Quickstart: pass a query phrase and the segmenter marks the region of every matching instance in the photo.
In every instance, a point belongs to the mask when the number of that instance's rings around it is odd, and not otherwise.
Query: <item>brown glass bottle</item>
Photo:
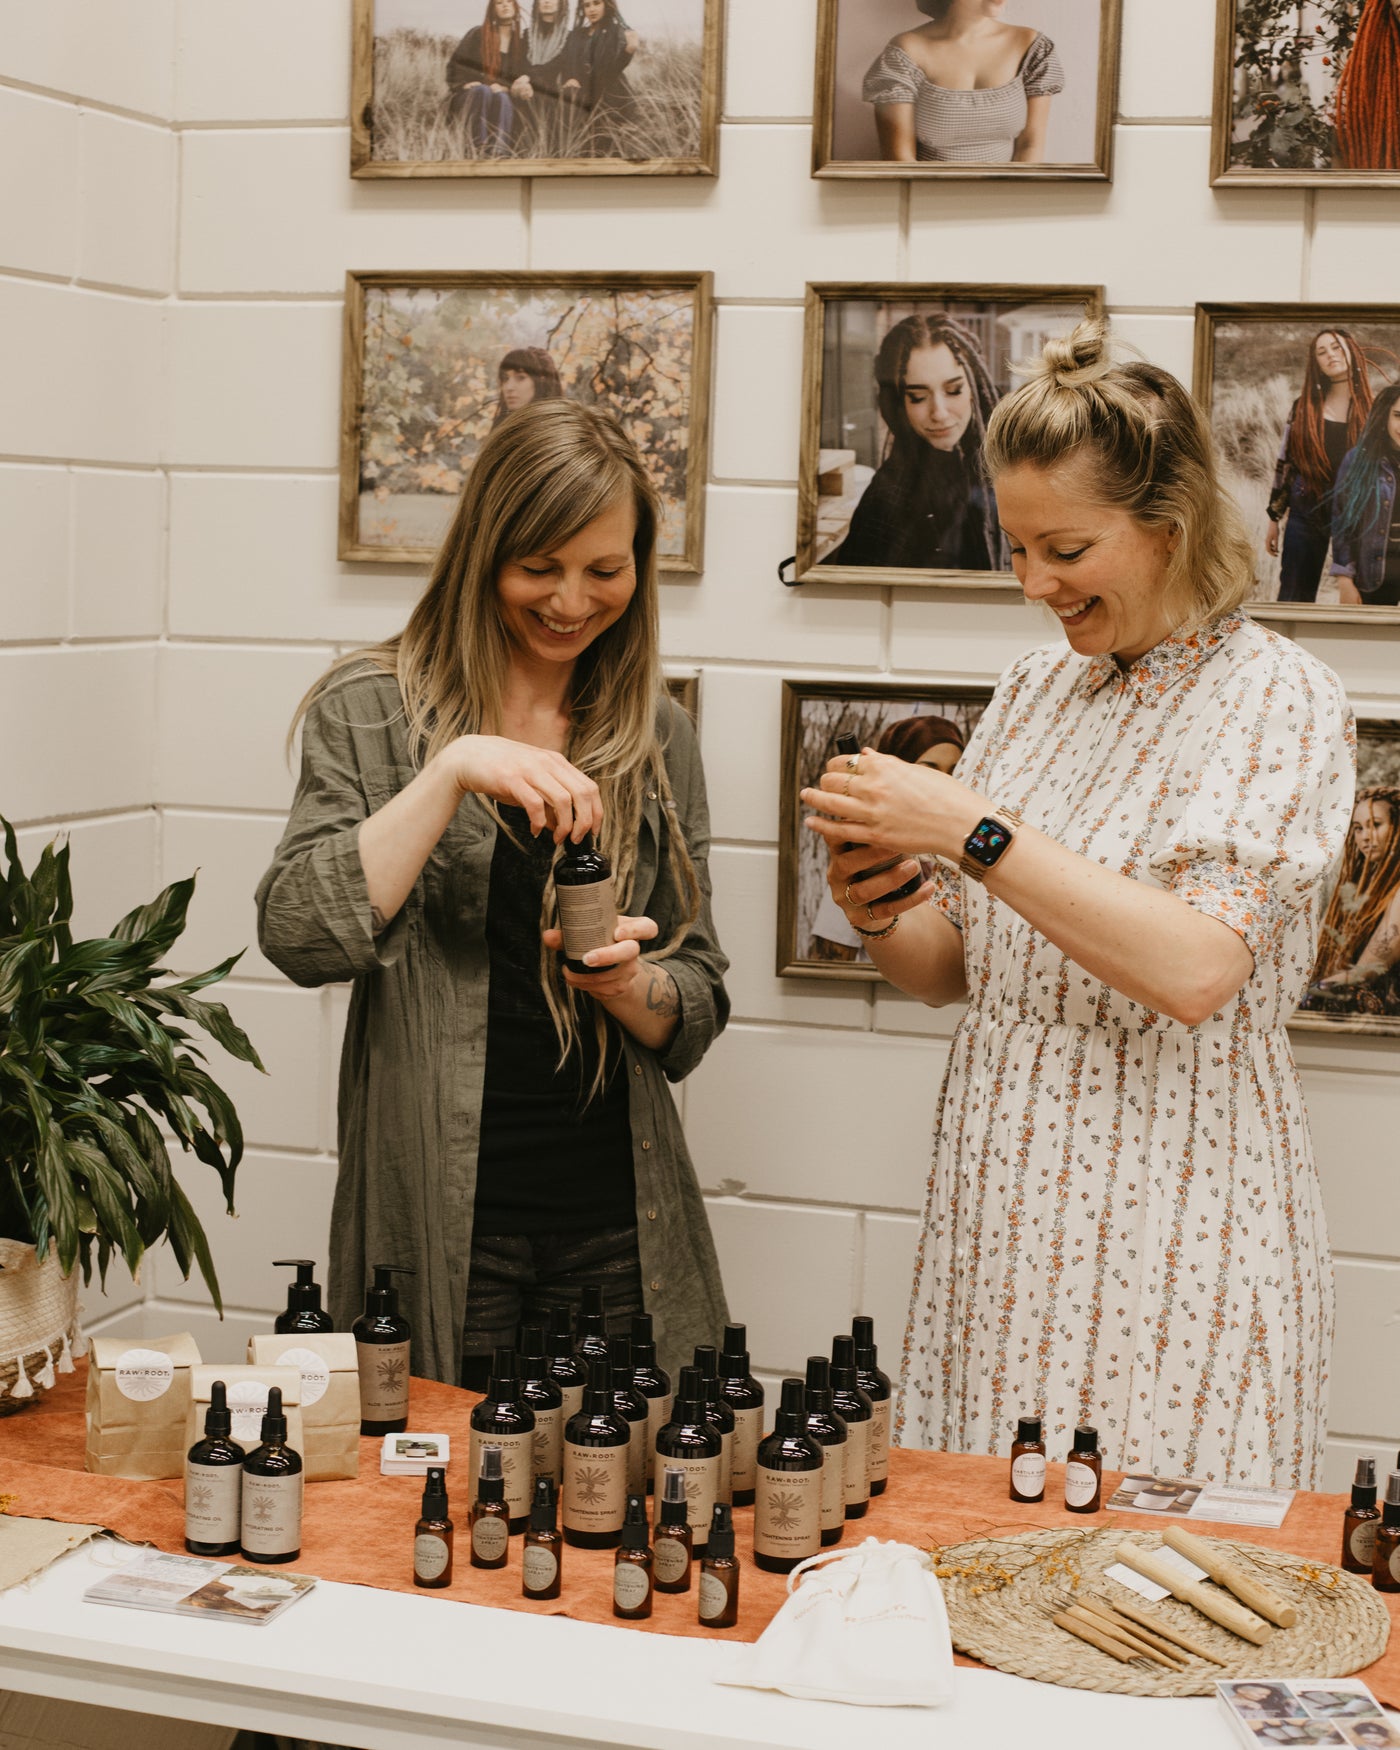
[[[432,1589],[446,1588],[452,1582],[454,1527],[449,1515],[444,1469],[434,1467],[427,1470],[420,1517],[415,1528],[413,1574],[414,1586]]]
[[[1043,1502],[1045,1493],[1046,1451],[1042,1435],[1042,1425],[1040,1417],[1023,1417],[1018,1420],[1018,1433],[1011,1450],[1010,1482],[1009,1493],[1011,1501],[1025,1504]]]
[[[1377,1492],[1375,1459],[1359,1459],[1351,1492],[1351,1503],[1345,1515],[1341,1560],[1341,1567],[1350,1572],[1368,1574],[1372,1572],[1376,1537],[1382,1514],[1375,1504]]]
[[[698,1620],[703,1627],[714,1629],[733,1627],[737,1622],[740,1582],[740,1565],[735,1552],[735,1538],[731,1509],[723,1503],[716,1503],[703,1560],[698,1600]]]
[[[830,1383],[830,1364],[825,1356],[811,1356],[807,1360],[805,1403],[807,1431],[823,1450],[823,1468],[821,1494],[821,1544],[826,1547],[838,1543],[844,1533],[845,1516],[844,1467],[848,1435],[845,1423],[835,1411]]]
[[[583,955],[614,943],[617,921],[611,862],[597,847],[593,834],[588,833],[576,844],[566,838],[554,870],[555,894],[559,924],[564,940],[564,965],[575,974],[586,975],[601,969],[586,964]]]
[[[550,1376],[545,1350],[543,1328],[531,1325],[523,1331],[519,1358],[520,1376],[520,1400],[532,1409],[535,1421],[532,1461],[532,1478],[548,1475],[557,1487],[562,1477],[563,1397],[561,1386]]]
[[[288,1422],[283,1410],[281,1389],[275,1386],[269,1389],[266,1412],[261,1421],[261,1443],[244,1460],[241,1506],[241,1551],[245,1560],[267,1563],[287,1563],[300,1556],[304,1478],[302,1457],[288,1445]]]
[[[561,1389],[564,1425],[581,1409],[586,1382],[586,1371],[583,1363],[575,1356],[570,1315],[566,1307],[556,1307],[551,1314],[548,1375]]]
[[[647,1437],[648,1462],[647,1471],[647,1492],[652,1493],[656,1483],[655,1442],[660,1429],[670,1420],[673,1400],[672,1383],[669,1373],[658,1365],[651,1313],[633,1314],[631,1329],[634,1388],[646,1402],[648,1414]]]
[[[522,1560],[522,1595],[528,1599],[546,1600],[557,1598],[561,1593],[563,1540],[557,1526],[556,1489],[550,1478],[542,1476],[536,1479],[528,1526],[524,1536]]]
[[[1097,1512],[1100,1508],[1102,1460],[1097,1444],[1097,1432],[1091,1425],[1082,1425],[1075,1430],[1072,1452],[1068,1456],[1065,1481],[1065,1506],[1068,1511],[1085,1514]]]
[[[806,1431],[805,1382],[799,1378],[784,1379],[775,1430],[759,1444],[754,1517],[754,1562],[768,1572],[790,1573],[798,1562],[820,1551],[820,1497],[823,1450]]]
[[[717,1498],[731,1504],[734,1447],[737,1423],[734,1410],[723,1396],[718,1371],[718,1351],[711,1345],[696,1345],[693,1354],[693,1365],[701,1370],[706,1417],[721,1438],[721,1458]],[[708,1523],[703,1529],[708,1535]]]
[[[586,1286],[581,1289],[580,1307],[574,1323],[574,1353],[586,1371],[589,1361],[610,1359],[608,1352],[603,1292],[600,1287]]]
[[[194,1555],[208,1557],[236,1555],[240,1550],[241,1500],[245,1448],[231,1440],[231,1413],[227,1406],[225,1381],[213,1380],[210,1390],[210,1406],[206,1413],[204,1437],[189,1449],[185,1469],[185,1550]]]
[[[502,1346],[495,1349],[491,1375],[485,1395],[470,1413],[469,1473],[480,1472],[480,1452],[487,1441],[499,1447],[511,1533],[523,1532],[527,1522],[533,1487],[536,1424],[534,1410],[522,1394],[515,1350]]]
[[[1372,1584],[1375,1589],[1384,1592],[1400,1592],[1400,1470],[1389,1473],[1381,1523],[1376,1533],[1372,1570]]]
[[[704,1380],[699,1367],[681,1368],[670,1421],[659,1430],[656,1439],[657,1469],[671,1465],[684,1471],[693,1547],[698,1551],[707,1537],[713,1505],[717,1497],[721,1457],[721,1436],[705,1415]]]
[[[636,1390],[633,1379],[632,1347],[630,1337],[616,1336],[609,1339],[609,1357],[612,1368],[614,1409],[628,1425],[629,1439],[627,1470],[627,1493],[645,1495],[649,1456],[648,1435],[650,1424],[647,1400]]]
[[[735,1428],[731,1470],[731,1497],[733,1505],[752,1505],[755,1497],[757,1445],[763,1434],[764,1388],[751,1374],[745,1324],[730,1323],[725,1326],[723,1347],[718,1361],[721,1395],[734,1414]]]
[[[642,1620],[651,1616],[653,1604],[653,1556],[649,1544],[645,1497],[634,1494],[628,1498],[620,1545],[616,1550],[614,1560],[613,1615],[624,1620]]]
[[[480,1447],[481,1471],[477,1486],[477,1496],[470,1513],[470,1561],[473,1568],[502,1569],[507,1563],[510,1531],[510,1511],[506,1500],[501,1449],[492,1443]]]
[[[606,1359],[588,1361],[588,1380],[583,1409],[565,1425],[562,1497],[563,1536],[568,1544],[586,1548],[612,1548],[618,1544],[625,1515],[629,1425],[614,1409],[611,1363]]]
[[[855,1343],[857,1382],[872,1402],[872,1420],[869,1438],[869,1463],[870,1495],[876,1497],[884,1493],[887,1487],[892,1426],[893,1390],[889,1377],[877,1366],[878,1352],[874,1340],[873,1319],[862,1315],[852,1320],[852,1335]]]
[[[408,1320],[399,1313],[399,1293],[392,1283],[392,1274],[415,1273],[409,1266],[373,1265],[373,1283],[367,1288],[365,1311],[351,1326],[356,1343],[362,1417],[360,1430],[362,1437],[404,1431],[408,1427],[412,1331]]]
[[[680,1593],[689,1590],[692,1576],[693,1536],[689,1522],[685,1470],[677,1466],[666,1466],[664,1460],[658,1517],[653,1534],[653,1577],[656,1590],[665,1593]]]
[[[845,1518],[863,1518],[868,1510],[870,1494],[870,1438],[874,1417],[872,1400],[858,1385],[854,1339],[847,1334],[833,1339],[830,1375],[834,1408],[847,1427],[844,1476]]]

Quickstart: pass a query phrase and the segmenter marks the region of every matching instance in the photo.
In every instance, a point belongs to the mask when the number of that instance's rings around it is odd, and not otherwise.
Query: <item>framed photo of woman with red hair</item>
[[[1400,0],[1219,0],[1211,183],[1259,183],[1299,186],[1371,186],[1400,181]]]

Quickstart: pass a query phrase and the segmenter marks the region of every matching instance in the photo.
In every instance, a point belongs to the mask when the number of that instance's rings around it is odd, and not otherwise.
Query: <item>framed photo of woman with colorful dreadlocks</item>
[[[1358,721],[1357,786],[1350,828],[1320,926],[1317,957],[1309,984],[1291,1024],[1301,1027],[1400,1035],[1400,720],[1362,716]]]
[[[1259,585],[1249,611],[1261,618],[1400,623],[1400,305],[1209,305],[1197,306],[1195,391],[1210,417],[1221,460],[1221,472],[1256,543]]]
[[[1298,186],[1370,186],[1400,181],[1400,0],[1219,0],[1213,128],[1212,184],[1265,183]]]
[[[1016,587],[992,492],[980,469],[982,439],[993,407],[1015,384],[1014,366],[1039,355],[1047,339],[1102,311],[1102,287],[938,285],[824,283],[807,286],[796,582]]]

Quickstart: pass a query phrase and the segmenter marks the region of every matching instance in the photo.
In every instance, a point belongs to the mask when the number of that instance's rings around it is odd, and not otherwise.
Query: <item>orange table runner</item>
[[[90,1475],[83,1470],[86,1367],[81,1362],[38,1406],[0,1420],[0,1492],[16,1496],[11,1510],[19,1514],[103,1525],[124,1538],[175,1553],[183,1552],[183,1490],[181,1480],[138,1482]],[[889,1486],[862,1521],[847,1521],[846,1548],[868,1535],[928,1547],[1035,1529],[1113,1524],[1140,1531],[1152,1522],[1140,1514],[1071,1515],[1058,1505],[1063,1493],[1063,1466],[1049,1465],[1045,1503],[1016,1507],[1007,1498],[1008,1464],[1004,1459],[897,1449],[891,1453]],[[293,1569],[330,1580],[412,1592],[412,1544],[423,1479],[380,1476],[378,1437],[362,1440],[360,1478],[307,1486],[302,1551]],[[410,1428],[449,1433],[457,1459],[448,1472],[451,1513],[458,1531],[452,1586],[422,1595],[612,1624],[612,1551],[564,1550],[562,1599],[540,1605],[520,1594],[520,1540],[514,1538],[508,1566],[497,1571],[475,1569],[468,1560],[466,1465],[470,1413],[477,1396],[448,1386],[415,1379],[412,1383]],[[1309,1560],[1338,1561],[1347,1496],[1299,1493],[1282,1528],[1269,1530],[1199,1523],[1203,1532],[1283,1549]],[[767,1574],[745,1559],[738,1626],[718,1633],[720,1639],[755,1641],[786,1597],[786,1576]],[[652,1619],[623,1626],[664,1633],[715,1636],[696,1620],[696,1590],[682,1595],[657,1594]],[[1386,1654],[1361,1674],[1383,1702],[1400,1708],[1400,1637],[1393,1633]],[[736,1509],[737,1551],[746,1558],[752,1548],[752,1509]],[[1400,1597],[1386,1597],[1393,1623],[1400,1623]],[[1120,1476],[1104,1472],[1104,1498],[1115,1490]]]

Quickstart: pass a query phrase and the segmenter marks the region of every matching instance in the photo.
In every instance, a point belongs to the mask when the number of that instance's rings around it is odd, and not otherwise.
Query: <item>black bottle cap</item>
[[[553,1531],[557,1529],[557,1503],[553,1479],[547,1475],[535,1478],[534,1493],[530,1511],[530,1528],[539,1531]]]
[[[718,1352],[713,1345],[697,1345],[694,1350],[693,1360],[695,1365],[706,1379],[718,1376]]]
[[[367,1316],[396,1316],[399,1309],[399,1292],[392,1282],[392,1274],[417,1274],[411,1267],[377,1264],[373,1267],[373,1284],[367,1289],[365,1311]]]
[[[1017,1443],[1040,1443],[1042,1439],[1042,1423],[1040,1417],[1023,1417],[1018,1419]]]
[[[296,1281],[288,1286],[287,1312],[311,1311],[316,1312],[322,1311],[322,1289],[314,1280],[315,1261],[298,1259],[274,1260],[275,1267],[296,1267]]]
[[[587,1336],[604,1336],[605,1329],[603,1291],[600,1287],[584,1286],[581,1291],[581,1304],[575,1323],[575,1339]]]
[[[1373,1458],[1357,1459],[1356,1471],[1351,1493],[1351,1503],[1353,1507],[1374,1507],[1377,1495],[1376,1464]]]
[[[710,1530],[706,1546],[704,1559],[708,1561],[717,1558],[733,1558],[735,1551],[735,1538],[731,1506],[718,1501],[714,1506]]]
[[[587,832],[576,842],[566,838],[561,848],[566,858],[574,858],[594,853],[596,849],[596,842],[595,835],[591,832]]]
[[[521,1378],[528,1380],[540,1378],[546,1372],[546,1360],[543,1328],[536,1326],[529,1326],[522,1329],[519,1362]]]
[[[504,1484],[501,1447],[495,1444],[483,1444],[480,1449],[480,1473],[477,1486],[477,1500],[482,1501],[500,1501],[504,1499]]]
[[[513,1348],[502,1346],[495,1349],[487,1397],[501,1402],[514,1403],[520,1399],[520,1381],[516,1353]]]
[[[572,1316],[567,1306],[559,1305],[550,1310],[548,1351],[552,1360],[571,1356],[573,1351]]]
[[[1077,1427],[1074,1434],[1073,1449],[1074,1453],[1086,1453],[1092,1455],[1097,1455],[1097,1431],[1092,1425],[1082,1425]]]
[[[647,1313],[633,1315],[631,1323],[631,1336],[633,1360],[636,1367],[651,1369],[656,1367],[656,1349],[652,1315]]]
[[[442,1520],[448,1518],[448,1501],[445,1478],[445,1468],[432,1467],[427,1470],[421,1512],[423,1519]]]
[[[204,1433],[206,1438],[229,1439],[231,1432],[231,1414],[227,1407],[226,1384],[221,1380],[214,1380],[210,1389],[210,1404],[205,1416]]]
[[[613,1409],[613,1370],[610,1360],[595,1357],[588,1360],[585,1406],[590,1413]]]
[[[1383,1524],[1393,1527],[1400,1524],[1400,1469],[1389,1473],[1383,1507]]]
[[[806,1385],[804,1380],[790,1376],[782,1381],[780,1406],[775,1419],[775,1431],[780,1435],[792,1435],[805,1433],[806,1423]]]
[[[730,1323],[725,1326],[721,1358],[724,1377],[733,1378],[748,1374],[750,1365],[750,1355],[747,1347],[746,1324]]]
[[[831,1384],[834,1390],[849,1390],[857,1386],[854,1338],[848,1335],[838,1335],[833,1339],[831,1363]]]
[[[608,1339],[609,1358],[613,1369],[615,1385],[630,1385],[633,1366],[633,1348],[631,1338],[627,1336],[614,1336]]]
[[[874,1320],[868,1316],[860,1315],[852,1319],[852,1336],[855,1347],[856,1364],[859,1369],[873,1370],[877,1363],[877,1351],[874,1338]]]
[[[833,1395],[830,1383],[830,1364],[825,1356],[810,1356],[807,1361],[805,1388],[805,1407],[807,1411],[830,1415],[834,1409]]]
[[[673,1419],[685,1423],[700,1423],[705,1417],[705,1388],[703,1375],[697,1366],[681,1368],[673,1408]]]
[[[260,1437],[262,1444],[285,1444],[288,1436],[287,1419],[283,1411],[281,1388],[274,1386],[269,1389],[266,1410],[262,1418]]]
[[[634,1550],[643,1550],[649,1548],[649,1527],[643,1498],[631,1494],[627,1499],[626,1511],[621,1536],[621,1548]]]
[[[678,1467],[665,1467],[664,1471],[660,1519],[661,1524],[688,1524],[688,1500],[686,1492],[684,1470]]]

